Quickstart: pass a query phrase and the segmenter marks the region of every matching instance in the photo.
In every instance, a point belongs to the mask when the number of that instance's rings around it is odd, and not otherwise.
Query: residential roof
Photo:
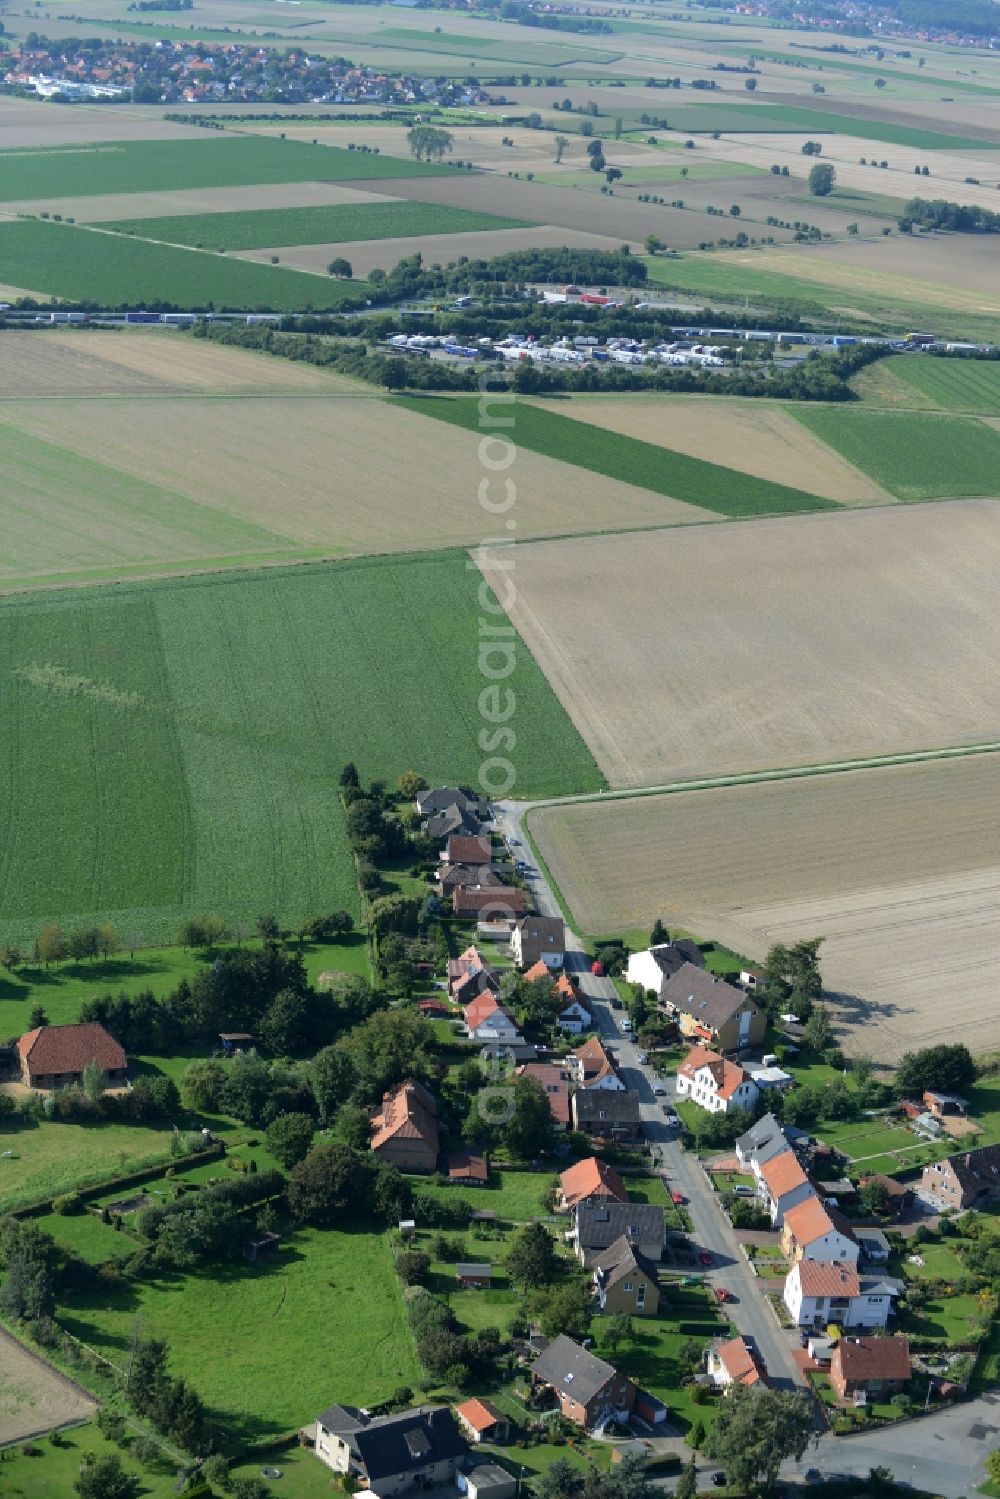
[[[518,1066],[516,1070],[518,1075],[531,1077],[538,1082],[546,1094],[553,1117],[557,1123],[568,1125],[570,1118],[569,1089],[569,1075],[563,1067],[553,1064],[532,1062]]]
[[[493,996],[499,992],[499,981],[493,969],[483,967],[470,969],[451,978],[450,983],[452,997],[466,1005],[472,1004],[474,996]]]
[[[477,914],[487,910],[491,913],[504,911],[508,914],[518,914],[524,910],[524,893],[519,889],[503,885],[496,886],[458,886],[452,894],[453,909],[455,914]]]
[[[377,1150],[393,1139],[422,1139],[437,1152],[438,1144],[437,1104],[433,1097],[419,1082],[409,1079],[384,1094],[380,1109],[371,1118],[372,1131],[371,1150]]]
[[[769,1385],[769,1381],[763,1361],[755,1347],[741,1335],[717,1345],[715,1350],[724,1368],[732,1381],[751,1386],[759,1384]]]
[[[346,1440],[355,1458],[362,1464],[370,1482],[419,1469],[444,1460],[464,1455],[466,1446],[451,1410],[445,1407],[420,1407],[388,1416],[369,1418],[353,1407],[333,1406],[317,1419],[325,1428]]]
[[[763,1116],[736,1140],[736,1150],[744,1157],[753,1156],[761,1164],[790,1149],[790,1143],[782,1126],[771,1112]]]
[[[456,1263],[455,1268],[456,1278],[491,1278],[493,1273],[492,1264],[483,1262],[468,1262],[466,1263]]]
[[[504,884],[501,878],[491,865],[454,862],[443,865],[438,876],[441,886],[455,888],[482,887],[497,888]]]
[[[687,963],[701,968],[705,968],[705,957],[697,943],[689,939],[679,939],[675,941],[650,947],[649,952],[665,979],[669,978]]]
[[[666,1241],[666,1224],[664,1208],[655,1205],[609,1202],[584,1202],[578,1203],[575,1213],[576,1237],[581,1249],[604,1250],[623,1237],[632,1245],[651,1244],[663,1245]]]
[[[659,1283],[657,1266],[623,1235],[612,1243],[595,1258],[593,1268],[605,1287],[613,1286],[628,1275],[640,1272],[655,1284]]]
[[[427,818],[426,833],[430,838],[442,839],[458,833],[477,837],[480,831],[480,822],[473,813],[462,810],[455,804],[433,813]]]
[[[574,1049],[571,1055],[579,1060],[582,1070],[584,1087],[590,1087],[610,1076],[617,1077],[617,1069],[613,1060],[597,1036],[592,1036],[581,1046]]]
[[[855,1266],[845,1263],[802,1260],[793,1268],[793,1273],[797,1272],[803,1296],[818,1298],[852,1298],[860,1295],[860,1282]]]
[[[463,1015],[466,1026],[470,1031],[474,1031],[497,1012],[511,1020],[510,1013],[499,1002],[494,993],[490,991],[481,994],[464,1008]]]
[[[524,980],[531,982],[542,979],[551,979],[551,971],[541,958],[524,971],[522,976]]]
[[[874,1380],[909,1380],[911,1370],[908,1339],[902,1336],[841,1338],[834,1350],[831,1369],[838,1371],[844,1380],[859,1383]]]
[[[940,1164],[943,1169],[951,1168],[964,1192],[977,1193],[987,1187],[996,1184],[1000,1177],[1000,1145],[989,1145],[953,1156]]]
[[[824,1205],[818,1197],[814,1195],[784,1212],[784,1220],[799,1245],[806,1246],[826,1234],[838,1231],[855,1243],[854,1234],[846,1218],[835,1209]]]
[[[587,1405],[617,1374],[613,1367],[567,1336],[561,1335],[554,1339],[532,1365],[532,1374],[534,1378],[555,1388],[581,1405]]]
[[[757,1008],[743,991],[727,983],[722,979],[688,962],[663,983],[660,993],[660,1001],[678,1013],[686,1014],[710,1031],[717,1031],[737,1014],[748,1007]]]
[[[425,816],[430,813],[444,811],[453,805],[467,812],[478,813],[481,809],[481,801],[478,797],[469,795],[456,787],[428,788],[418,793],[415,800],[418,811]]]
[[[577,1091],[573,1096],[573,1110],[578,1123],[588,1123],[635,1124],[640,1122],[639,1094],[629,1090],[608,1090],[591,1088]]]
[[[489,1430],[498,1422],[504,1419],[501,1414],[493,1404],[487,1400],[471,1398],[456,1407],[456,1414],[477,1432],[484,1432]]]
[[[721,1098],[727,1099],[733,1096],[741,1084],[746,1081],[747,1075],[742,1067],[701,1046],[694,1046],[677,1069],[679,1074],[693,1080],[699,1071],[708,1070],[712,1077],[715,1093]]]
[[[593,1156],[576,1163],[560,1175],[560,1186],[567,1206],[573,1208],[579,1203],[593,1197],[609,1198],[622,1204],[629,1203],[629,1194],[621,1177],[607,1164]]]
[[[522,943],[529,942],[536,944],[541,948],[557,952],[564,952],[565,936],[565,927],[562,919],[535,915],[528,915],[516,924],[521,933]]]
[[[127,1057],[122,1047],[99,1022],[63,1025],[41,1026],[22,1035],[16,1044],[19,1058],[26,1063],[30,1074],[44,1076],[82,1073],[90,1061],[97,1061],[106,1072],[124,1070],[127,1066]]]
[[[473,836],[461,834],[454,834],[449,838],[447,846],[447,857],[451,863],[470,865],[488,865],[492,863],[493,853],[491,839],[487,836]]]
[[[772,1200],[776,1201],[788,1193],[808,1184],[808,1178],[793,1151],[787,1150],[762,1164],[760,1168],[760,1176],[768,1190]]]
[[[489,1179],[489,1164],[486,1155],[469,1152],[461,1152],[448,1157],[448,1174],[450,1180],[483,1183]]]

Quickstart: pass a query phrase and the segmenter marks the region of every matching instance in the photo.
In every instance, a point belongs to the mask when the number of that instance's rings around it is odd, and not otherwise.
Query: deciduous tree
[[[730,1486],[742,1492],[757,1489],[766,1494],[773,1492],[781,1463],[788,1457],[800,1460],[814,1434],[813,1415],[808,1396],[802,1392],[790,1393],[774,1390],[751,1389],[734,1383],[717,1409],[714,1425],[703,1447],[707,1455],[724,1466]]]

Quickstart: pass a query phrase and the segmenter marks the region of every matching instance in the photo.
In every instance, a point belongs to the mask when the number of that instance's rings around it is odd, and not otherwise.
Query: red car
[[[601,977],[605,976],[603,964],[596,960],[594,960],[591,966],[592,975]]]
[[[721,1287],[715,1287],[714,1292],[716,1299],[720,1304],[732,1303],[736,1299],[731,1292],[725,1288]]]
[[[683,1194],[677,1191],[671,1191],[670,1195],[672,1201],[675,1206],[681,1206],[685,1204],[686,1200]]]
[[[714,1264],[714,1258],[711,1252],[703,1249],[699,1254],[699,1261],[703,1266],[710,1267]]]

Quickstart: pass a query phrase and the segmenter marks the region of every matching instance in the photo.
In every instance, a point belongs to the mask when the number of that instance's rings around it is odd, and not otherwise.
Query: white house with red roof
[[[677,1069],[676,1090],[678,1097],[687,1097],[707,1111],[714,1113],[728,1113],[737,1110],[752,1111],[760,1092],[752,1080],[742,1067],[703,1047],[695,1045]]]
[[[751,1387],[771,1385],[765,1364],[754,1343],[746,1337],[739,1335],[729,1340],[718,1340],[713,1344],[708,1353],[706,1366],[708,1375],[716,1386],[724,1389],[736,1383]]]
[[[467,1033],[471,1039],[482,1042],[497,1041],[514,1042],[521,1038],[511,1013],[501,1005],[493,993],[489,992],[480,995],[464,1008],[463,1016]]]
[[[803,1259],[794,1264],[786,1277],[783,1294],[784,1304],[795,1326],[821,1328],[833,1323],[843,1327],[858,1328],[885,1328],[894,1311],[894,1301],[902,1292],[903,1284],[890,1278],[860,1276],[854,1264]]]

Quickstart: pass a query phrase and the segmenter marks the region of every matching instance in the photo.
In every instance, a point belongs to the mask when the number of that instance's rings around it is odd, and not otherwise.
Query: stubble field
[[[510,613],[612,785],[661,784],[681,778],[835,761],[1000,739],[1000,686],[993,666],[1000,648],[1000,610],[995,582],[1000,560],[1000,507],[989,500],[758,520],[724,528],[543,543],[521,550],[516,577],[517,595]]]
[[[6,1445],[35,1435],[67,1422],[87,1419],[94,1414],[97,1402],[27,1350],[7,1332],[0,1330],[0,1443]]]
[[[842,504],[888,503],[893,498],[863,473],[822,442],[811,437],[789,412],[772,402],[724,397],[640,396],[633,395],[581,396],[570,400],[533,402],[541,407],[612,432],[661,445],[690,456],[793,487],[807,482],[810,492]]]
[[[978,1052],[1000,1045],[993,976],[1000,958],[1000,931],[995,916],[1000,889],[1000,858],[990,808],[1000,787],[1000,757],[985,755],[726,788],[536,809],[528,826],[575,917],[586,932],[610,932],[648,925],[655,919],[718,939],[752,959],[761,960],[771,943],[823,936],[822,967],[848,1049],[892,1062],[905,1050],[941,1041],[962,1041]]]

